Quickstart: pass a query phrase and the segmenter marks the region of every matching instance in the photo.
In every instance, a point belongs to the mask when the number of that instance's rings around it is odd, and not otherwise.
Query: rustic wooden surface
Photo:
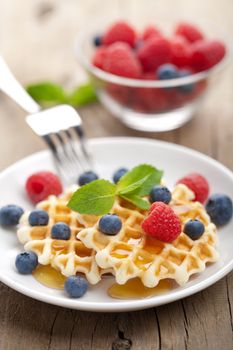
[[[144,311],[119,314],[99,314],[75,311],[45,304],[22,295],[0,283],[0,350],[25,349],[41,350],[86,349],[139,349],[182,349],[194,350],[203,349],[233,349],[233,272],[213,286],[193,296],[171,304]],[[84,79],[84,74],[73,57],[72,48],[75,36],[80,27],[88,24],[97,17],[106,17],[113,13],[118,15],[122,14],[136,20],[148,14],[148,19],[162,15],[205,20],[207,18],[217,25],[224,26],[232,41],[233,35],[233,0],[179,0],[173,1],[165,0],[158,2],[151,0],[144,1],[130,0],[125,1],[89,0],[55,0],[51,1],[39,0],[0,0],[0,51],[12,68],[19,80],[25,83],[39,80],[52,79],[69,87]],[[216,84],[206,100],[200,113],[190,123],[178,130],[161,134],[144,134],[130,130],[114,119],[98,104],[80,109],[89,138],[113,135],[145,136],[181,144],[198,150],[218,160],[233,170],[233,159],[232,155],[233,145],[233,66],[231,65],[222,76],[221,80]],[[29,154],[44,148],[43,144],[25,125],[23,112],[8,99],[0,94],[0,147],[1,151],[0,164],[1,169]]]

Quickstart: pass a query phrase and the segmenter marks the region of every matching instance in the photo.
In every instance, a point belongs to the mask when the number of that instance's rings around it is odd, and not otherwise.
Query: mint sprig
[[[28,85],[26,89],[33,99],[43,106],[46,107],[63,103],[67,103],[75,107],[84,105],[95,102],[97,99],[93,86],[88,82],[73,89],[73,91],[67,91],[61,86],[57,84],[50,82],[40,82],[40,83]]]
[[[133,204],[139,208],[145,210],[146,210],[150,207],[148,200],[142,198],[148,195],[153,187],[154,186],[160,183],[163,173],[163,172],[148,164],[141,164],[125,174],[116,185],[106,180],[96,180],[78,189],[73,195],[68,204],[69,208],[82,214],[103,215],[110,211],[114,203],[115,196],[119,196]]]

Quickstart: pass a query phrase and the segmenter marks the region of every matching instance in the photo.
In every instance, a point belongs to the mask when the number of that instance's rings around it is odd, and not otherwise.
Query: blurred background
[[[233,0],[188,0],[144,0],[23,0],[0,0],[0,7],[1,18],[0,25],[0,52],[20,82],[24,85],[41,81],[48,80],[58,83],[69,89],[86,80],[86,76],[74,54],[74,47],[75,39],[80,30],[88,27],[95,21],[101,22],[114,18],[126,18],[135,23],[140,24],[142,18],[148,18],[148,23],[165,17],[167,22],[173,19],[191,19],[194,23],[210,21],[219,28],[224,30],[232,42],[233,38]],[[142,133],[128,129],[117,120],[109,119],[109,114],[97,103],[93,106],[85,106],[79,110],[89,137],[95,137],[121,135],[152,137],[190,146],[219,159],[229,167],[233,167],[233,160],[224,158],[224,154],[233,148],[233,109],[232,105],[233,95],[232,81],[233,75],[233,67],[231,63],[225,71],[223,77],[210,93],[197,117],[179,130],[159,134],[151,133]],[[0,169],[4,167],[26,155],[44,148],[43,142],[35,137],[24,122],[24,112],[6,97],[0,95],[0,116],[1,120],[0,137],[1,156],[0,161]]]

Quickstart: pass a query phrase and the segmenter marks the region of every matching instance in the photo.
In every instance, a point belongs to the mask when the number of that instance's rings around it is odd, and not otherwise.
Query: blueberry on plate
[[[168,204],[171,200],[171,193],[167,187],[158,185],[153,188],[152,189],[149,196],[149,199],[151,203],[158,202],[162,202],[166,204]]]
[[[176,66],[172,64],[166,63],[168,64],[163,64],[157,69],[156,74],[159,80],[165,80],[174,79],[179,77],[179,72]]]
[[[58,222],[52,226],[51,232],[51,236],[53,239],[62,240],[69,240],[71,235],[71,231],[69,226],[65,223],[61,222]]]
[[[48,213],[44,210],[38,210],[40,209],[36,210],[35,210],[30,213],[29,216],[28,220],[30,225],[33,226],[45,226],[47,225],[49,221],[49,217]]]
[[[79,176],[78,180],[78,184],[81,186],[82,186],[91,182],[98,179],[98,175],[95,172],[91,171],[87,171],[83,173]]]
[[[20,218],[24,212],[22,208],[16,205],[11,204],[5,206],[0,209],[0,224],[6,226],[13,226],[18,224]]]
[[[99,221],[99,230],[103,233],[109,235],[115,235],[120,231],[122,227],[122,223],[118,215],[114,214],[105,214]]]
[[[206,210],[210,217],[212,222],[218,226],[222,226],[228,223],[232,217],[233,213],[233,206],[232,201],[227,195],[221,194],[213,194],[208,200],[208,201],[206,205]]]
[[[96,46],[97,47],[102,45],[102,36],[101,35],[97,35],[93,38],[93,42],[94,46]]]
[[[191,238],[192,240],[196,240],[200,238],[203,234],[205,230],[204,224],[201,221],[197,220],[189,220],[185,225],[183,230],[185,234]]]
[[[75,298],[79,298],[83,296],[86,292],[88,288],[88,284],[85,278],[79,276],[75,276],[75,275],[67,278],[64,285],[65,290],[70,297]]]
[[[31,274],[38,264],[38,257],[34,252],[30,251],[26,252],[24,252],[19,254],[16,256],[15,265],[17,269],[20,274]]]
[[[128,171],[128,169],[126,168],[119,168],[121,169],[116,170],[113,175],[113,179],[114,183],[117,183],[123,175],[127,173]]]
[[[195,84],[193,83],[188,83],[180,86],[178,86],[178,90],[183,93],[186,94],[190,93],[194,90],[195,86]],[[189,70],[185,69],[181,69],[183,70],[179,70],[179,77],[186,77],[191,75],[192,74]]]

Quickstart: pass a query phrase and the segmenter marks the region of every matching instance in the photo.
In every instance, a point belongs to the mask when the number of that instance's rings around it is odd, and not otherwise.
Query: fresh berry
[[[33,226],[45,226],[47,225],[49,220],[49,216],[47,212],[44,210],[37,209],[39,210],[35,210],[30,213],[28,219],[30,225]]]
[[[51,232],[51,236],[53,239],[62,240],[69,240],[71,235],[71,231],[69,226],[66,224],[62,222],[58,222],[52,226]]]
[[[138,88],[136,101],[141,104],[144,108],[146,112],[152,113],[156,111],[161,111],[165,110],[168,106],[168,100],[166,94],[164,93],[164,89],[158,88]],[[153,74],[154,76],[155,78],[155,74]]]
[[[182,67],[189,66],[190,64],[190,53],[191,55],[190,46],[189,44],[183,37],[179,36],[175,36],[171,41],[171,56],[172,54],[171,62],[178,67]]]
[[[177,183],[180,183],[185,185],[194,192],[195,196],[194,200],[203,203],[207,200],[209,192],[209,185],[206,179],[201,175],[197,173],[191,173],[180,179]]]
[[[201,221],[197,220],[189,220],[185,225],[183,231],[185,234],[189,236],[192,240],[196,240],[200,238],[203,234],[205,230],[204,224]]]
[[[195,83],[188,83],[186,84],[185,84],[178,86],[178,90],[183,93],[185,94],[189,94],[190,93],[194,90],[195,86]],[[192,72],[186,69],[181,69],[183,70],[179,70],[178,75],[179,73],[179,77],[183,78],[184,77],[190,76],[192,73]]]
[[[212,221],[218,226],[222,226],[228,223],[232,217],[233,213],[233,206],[232,201],[227,195],[221,194],[214,194],[209,198],[207,203],[206,206],[207,213],[208,213]]]
[[[23,213],[24,212],[22,208],[16,205],[6,205],[0,209],[0,224],[6,226],[13,226],[18,224],[19,222],[19,220]]]
[[[149,216],[142,222],[142,227],[146,234],[164,242],[171,242],[177,238],[181,232],[181,222],[179,218],[172,209],[166,204],[162,202],[153,203],[149,212]]]
[[[165,38],[161,37],[157,36],[159,37],[153,37],[147,41],[145,43],[138,51],[138,57],[145,71],[154,71],[162,64],[170,62],[171,58],[171,47],[170,42]]]
[[[88,288],[88,284],[85,278],[84,278],[80,276],[75,276],[75,275],[67,278],[65,282],[64,287],[68,295],[73,298],[79,298],[83,296],[86,292]]]
[[[135,31],[130,25],[123,21],[119,21],[112,25],[107,31],[104,35],[102,40],[104,45],[108,45],[112,44],[116,42],[124,42],[128,44],[132,47],[134,47],[136,38],[136,34]]]
[[[34,252],[28,251],[29,252],[24,252],[19,254],[16,256],[15,265],[17,269],[20,274],[31,274],[38,264],[38,257]]]
[[[117,170],[113,175],[113,179],[114,183],[117,183],[123,175],[125,175],[128,171],[128,169],[126,168],[121,168]]]
[[[102,44],[102,36],[101,35],[97,35],[93,38],[93,42],[94,46],[98,47],[99,46]]]
[[[225,55],[226,51],[225,45],[221,42],[216,40],[201,40],[203,41],[199,41],[192,46],[191,52],[191,56],[190,60],[191,62],[191,66],[197,71],[203,71],[208,69],[212,67],[222,60]]]
[[[159,29],[152,25],[148,25],[144,30],[142,35],[142,39],[145,41],[153,37],[160,36],[161,36],[161,31],[160,33]]]
[[[195,26],[189,23],[185,22],[182,22],[178,24],[175,30],[175,34],[178,35],[182,36],[186,39],[191,43],[193,43],[199,40],[202,40],[204,37],[200,30]]]
[[[97,48],[92,59],[92,64],[97,67],[101,69],[103,69],[104,61],[106,56],[107,50],[107,48],[105,47],[101,47]]]
[[[28,178],[26,184],[26,190],[30,199],[32,200],[32,202],[36,203],[45,199],[50,195],[57,195],[61,194],[62,190],[62,186],[60,180],[57,175],[49,171],[42,171],[35,173]]]
[[[168,204],[171,200],[171,193],[167,187],[163,186],[155,186],[151,191],[149,197],[151,203],[158,202],[162,202],[166,204]]]
[[[141,66],[139,62],[131,49],[128,44],[124,43],[115,43],[108,48],[106,56],[104,60],[103,69],[108,72],[117,75],[130,78],[139,78],[141,75]]]
[[[103,233],[109,235],[115,235],[121,230],[122,224],[122,223],[118,215],[114,214],[106,214],[108,215],[104,215],[99,221],[99,230]]]
[[[109,95],[115,100],[123,105],[129,106],[130,101],[131,99],[132,91],[129,87],[121,85],[110,83],[109,82],[106,86],[106,90]]]
[[[78,184],[81,186],[82,186],[91,182],[98,179],[98,175],[95,172],[91,171],[87,171],[83,173],[79,176],[78,180]]]
[[[175,65],[167,63],[168,64],[163,64],[157,69],[156,74],[159,80],[165,80],[174,79],[178,78],[179,74],[177,67]]]

